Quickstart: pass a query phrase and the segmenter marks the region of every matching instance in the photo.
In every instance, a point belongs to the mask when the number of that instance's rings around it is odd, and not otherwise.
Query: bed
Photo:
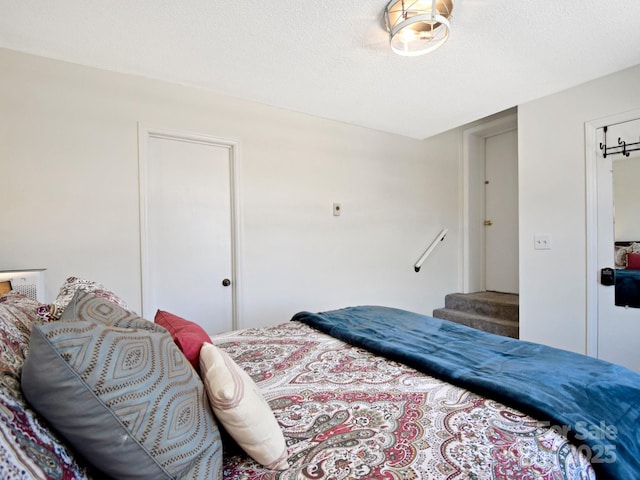
[[[211,476],[189,467],[165,478],[223,478],[228,480],[283,479],[634,479],[640,471],[638,429],[640,422],[640,376],[621,367],[573,354],[490,334],[413,313],[385,307],[365,306],[344,308],[322,313],[301,312],[279,325],[230,332],[207,339],[249,376],[268,406],[286,442],[287,468],[277,470],[266,468],[247,454],[222,426],[216,440],[221,439],[221,462]],[[29,342],[33,332],[69,325],[58,314],[78,286],[91,289],[93,295],[126,312],[123,302],[100,286],[71,279],[52,305],[44,305],[20,295],[10,294],[0,297],[0,318],[3,343],[0,376],[0,478],[104,478],[99,471],[25,399],[20,384],[25,359],[30,357]],[[501,388],[499,377],[519,376],[518,371],[538,372],[539,382],[559,391],[557,403],[543,392],[538,399],[532,384],[521,388],[520,394],[514,394],[517,384]],[[142,324],[134,312],[118,313],[119,320],[126,317],[129,327],[162,335],[171,333],[182,354],[191,362],[187,342],[179,343],[177,333]],[[502,367],[497,370],[488,352],[499,349]],[[565,405],[552,415],[544,414],[544,404]],[[572,405],[563,403],[567,397],[558,390],[566,390],[579,401]],[[544,362],[564,361],[549,372]],[[606,404],[592,395],[608,395]],[[193,362],[188,375],[198,377]],[[134,467],[129,478],[140,478]],[[484,347],[475,352],[470,342]],[[428,358],[441,359],[428,365]]]

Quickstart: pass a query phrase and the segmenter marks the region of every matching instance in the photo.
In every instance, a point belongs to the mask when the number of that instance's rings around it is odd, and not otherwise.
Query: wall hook
[[[606,138],[608,127],[604,125],[603,129],[604,133],[604,142],[600,142],[600,148],[605,159],[609,155],[623,154],[626,158],[630,156],[630,152],[640,150],[640,136],[638,142],[632,143],[628,143],[619,137],[618,138],[618,145],[613,147],[608,147],[607,144]]]

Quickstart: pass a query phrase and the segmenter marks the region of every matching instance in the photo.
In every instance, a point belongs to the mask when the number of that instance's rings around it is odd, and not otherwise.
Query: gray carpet
[[[476,292],[467,294],[459,293],[450,294],[445,297],[445,308],[435,309],[432,316],[451,321],[484,331],[514,338],[519,338],[519,296],[515,294],[492,292]]]

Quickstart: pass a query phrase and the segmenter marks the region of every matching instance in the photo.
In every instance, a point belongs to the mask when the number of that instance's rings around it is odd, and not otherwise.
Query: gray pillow
[[[222,477],[222,446],[217,425],[210,408],[202,382],[167,332],[103,325],[98,321],[73,320],[34,326],[31,334],[29,352],[24,364],[21,383],[24,394],[31,405],[81,454],[98,469],[114,478],[165,479],[217,479]]]
[[[60,317],[60,321],[67,321],[82,320],[90,322],[127,328],[138,328],[151,331],[168,332],[164,328],[115,303],[107,297],[99,295],[98,293],[78,290],[71,299]]]

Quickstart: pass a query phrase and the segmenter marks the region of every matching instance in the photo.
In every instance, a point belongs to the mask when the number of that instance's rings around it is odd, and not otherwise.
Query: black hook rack
[[[628,143],[622,140],[618,136],[618,145],[613,147],[608,147],[606,143],[607,142],[606,138],[608,127],[604,125],[604,143],[600,142],[600,148],[603,153],[603,158],[607,158],[607,155],[612,155],[621,154],[629,158],[630,152],[640,150],[640,141],[632,143]]]

